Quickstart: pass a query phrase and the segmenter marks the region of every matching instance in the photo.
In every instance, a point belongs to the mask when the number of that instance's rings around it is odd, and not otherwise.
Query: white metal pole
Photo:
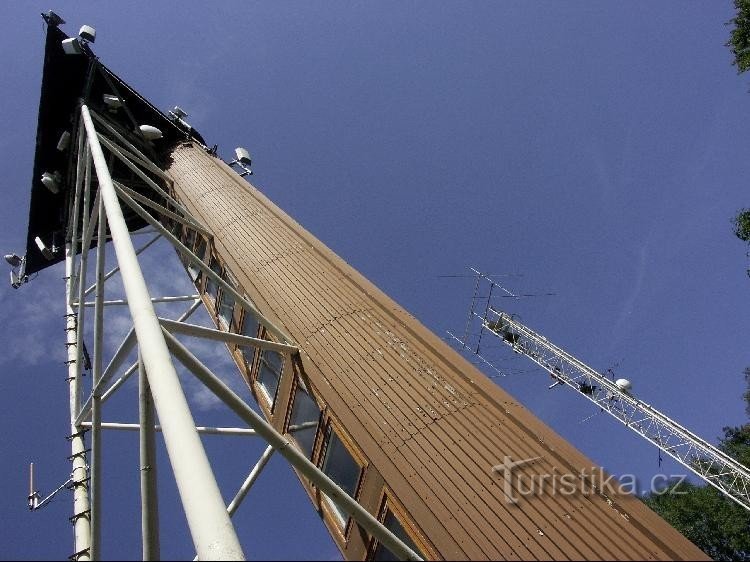
[[[83,368],[83,347],[85,316],[83,307],[79,306],[77,312],[77,323],[76,346],[77,354],[76,358],[77,374],[75,404],[70,405],[76,409],[74,417],[76,420],[80,407],[81,382],[80,378]],[[91,166],[90,149],[87,144],[85,148],[84,175],[84,183],[82,197],[82,232],[88,231],[90,219],[89,209],[91,185]],[[79,303],[84,290],[88,267],[89,243],[84,242],[80,248],[80,259],[76,277],[78,297]]]
[[[158,513],[157,475],[153,402],[145,369],[139,353],[139,417],[140,431],[139,435],[140,455],[140,469],[142,548],[142,557],[144,561],[160,560],[159,518]]]
[[[103,153],[88,108],[83,104],[81,111],[99,182],[99,191],[104,202],[112,240],[120,267],[125,291],[134,326],[173,471],[198,557],[202,560],[244,560],[244,555],[203,447],[164,339],[163,333],[153,307]]]
[[[120,388],[128,379],[137,368],[137,363],[135,363],[126,370],[121,377],[116,380],[102,395],[102,403],[106,402],[116,390]],[[187,319],[199,308],[202,303],[201,299],[197,299],[196,302],[176,321],[180,322]],[[107,373],[112,373],[119,367],[119,363],[117,367],[113,368],[110,372],[109,366],[105,371],[104,382],[107,382],[112,375],[107,378]],[[110,366],[115,362],[114,357]]]
[[[182,295],[159,297],[150,298],[152,303],[169,303],[191,301],[200,298],[201,295],[193,294],[191,295]],[[102,304],[106,306],[124,306],[128,304],[127,299],[112,299],[114,300],[104,301]],[[82,303],[84,307],[92,307],[96,305],[96,302],[87,302]],[[75,303],[73,304],[81,304],[81,303]]]
[[[232,333],[226,331],[218,330],[172,320],[159,317],[161,324],[171,332],[206,339],[244,346],[252,346],[261,349],[265,349],[283,353],[294,354],[299,353],[299,348],[295,346]]]
[[[161,234],[157,234],[144,245],[136,251],[136,256],[143,252],[161,238]],[[103,279],[106,281],[118,272],[119,272],[119,265],[114,268],[106,273]],[[84,292],[84,296],[89,294],[96,289],[96,284],[92,284],[91,286],[87,288]]]
[[[79,222],[81,195],[83,187],[84,171],[84,160],[88,155],[88,148],[84,142],[85,133],[82,122],[79,122],[78,133],[78,141],[77,160],[75,189],[73,201],[69,208],[70,215],[69,232],[71,233],[70,240],[72,244],[71,253],[73,262],[71,266],[72,283],[69,292],[68,304],[73,303],[73,296],[76,291],[78,281],[75,266],[78,242],[78,222]]]
[[[199,434],[233,436],[256,436],[257,434],[254,430],[247,428],[223,427],[201,426],[196,426],[196,430]],[[140,423],[102,422],[101,427],[108,430],[125,431],[133,432],[140,431]],[[91,422],[84,421],[81,425],[84,427],[91,427]],[[161,432],[161,426],[157,424],[154,427],[156,432]]]
[[[205,262],[161,224],[125,192],[121,190],[117,192],[125,203],[155,229],[161,233],[166,239],[170,241],[179,253],[188,256],[193,263],[201,270],[203,275],[217,283],[222,290],[234,297],[235,301],[246,310],[252,313],[257,320],[276,337],[285,342],[293,344],[293,338],[260,313],[253,303],[241,294],[230,284],[208,266]]]
[[[276,430],[205,366],[173,336],[164,328],[165,339],[172,352],[191,372],[232,410],[283,456],[307,479],[356,520],[363,529],[375,537],[396,556],[405,560],[421,560],[421,557],[389,530],[371,514],[345,492],[286,438]]]
[[[73,485],[74,556],[77,561],[83,562],[91,559],[89,551],[91,537],[88,486],[85,453],[85,445],[81,427],[75,424],[80,401],[78,388],[80,377],[76,316],[71,305],[71,297],[73,282],[73,247],[71,242],[66,242],[66,293],[65,297],[66,305],[66,336],[70,415],[71,453],[72,467],[71,478]]]
[[[96,287],[94,314],[94,341],[92,375],[92,392],[91,463],[91,560],[100,560],[101,524],[101,479],[102,471],[101,460],[102,456],[101,407],[100,392],[96,390],[102,375],[103,357],[104,274],[106,239],[106,222],[103,203],[99,198],[98,215],[98,236],[96,258],[95,283]],[[81,284],[81,293],[85,285]]]
[[[87,418],[90,412],[94,393],[101,397],[100,402],[103,404],[106,400],[106,393],[102,396],[102,390],[106,384],[125,360],[135,344],[135,336],[134,329],[131,328],[100,377],[98,381],[94,386],[91,394],[83,405],[79,410],[78,416],[76,421],[77,425]],[[131,368],[135,369],[135,365]]]
[[[231,516],[235,513],[246,496],[252,486],[270,459],[274,451],[273,447],[269,445],[259,459],[227,508],[227,512]]]

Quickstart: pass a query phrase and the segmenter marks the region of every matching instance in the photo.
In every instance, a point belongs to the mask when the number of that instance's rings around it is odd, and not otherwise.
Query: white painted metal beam
[[[120,267],[129,308],[155,404],[162,427],[168,454],[198,557],[202,560],[244,560],[244,554],[227,513],[222,497],[198,434],[176,371],[172,362],[140,267],[96,131],[87,106],[83,104],[81,111],[99,183],[99,192],[103,200],[117,258]]]

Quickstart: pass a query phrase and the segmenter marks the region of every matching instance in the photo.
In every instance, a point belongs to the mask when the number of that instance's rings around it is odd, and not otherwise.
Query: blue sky
[[[4,253],[23,251],[34,148],[44,35],[40,12],[53,8],[67,20],[64,30],[73,35],[84,22],[98,29],[94,50],[109,67],[163,110],[178,104],[188,112],[188,121],[227,158],[236,145],[245,145],[254,156],[253,184],[440,336],[463,329],[473,280],[446,276],[468,274],[468,266],[501,275],[516,292],[554,295],[500,303],[536,330],[592,366],[631,379],[636,394],[707,439],[716,440],[723,426],[744,422],[742,369],[750,364],[747,319],[749,311],[746,247],[731,234],[730,217],[750,201],[746,186],[750,79],[737,75],[725,46],[732,3],[465,2],[147,3],[81,2],[52,6],[35,2],[8,3],[2,37],[4,91],[0,114],[6,133],[0,137],[5,203],[0,209],[0,245]],[[2,366],[5,382],[1,550],[10,559],[61,558],[72,553],[68,494],[35,514],[25,510],[27,462],[36,461],[41,491],[49,491],[68,477],[67,392],[65,385],[61,267],[46,271],[22,289],[0,288]],[[602,414],[581,422],[596,411],[588,402],[562,389],[547,391],[548,377],[505,353],[487,349],[510,374],[495,380],[591,458],[615,474],[634,473],[646,482],[656,472],[684,472],[668,460],[659,468],[656,450]],[[238,529],[249,558],[335,557],[337,552],[282,461],[275,458],[238,513]],[[134,435],[107,435],[104,558],[139,558],[137,443]],[[262,447],[226,438],[206,440],[226,495],[231,497]],[[164,557],[192,557],[165,458],[161,464]],[[195,386],[188,386],[199,423],[231,425]],[[104,414],[111,421],[134,421],[136,403],[131,389]],[[233,374],[220,349],[202,349],[228,379]],[[170,280],[156,266],[155,286]],[[162,262],[165,250],[149,259],[152,268]]]

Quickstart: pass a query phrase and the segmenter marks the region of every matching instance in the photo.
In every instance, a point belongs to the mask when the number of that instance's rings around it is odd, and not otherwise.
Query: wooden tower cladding
[[[274,353],[231,349],[235,360],[267,418],[345,490],[427,558],[460,559],[704,559],[704,554],[634,497],[608,491],[592,493],[587,483],[577,482],[578,494],[545,493],[525,495],[516,503],[508,502],[502,474],[491,469],[505,460],[539,459],[514,469],[513,475],[528,483],[545,475],[590,473],[594,464],[527,410],[218,159],[194,144],[184,143],[174,149],[167,170],[174,180],[175,196],[215,235],[212,243],[181,230],[181,236],[218,273],[248,296],[265,316],[284,328],[302,350],[296,359]],[[389,554],[302,479],[311,499],[347,559],[388,559]],[[268,337],[233,301],[186,264],[219,328],[254,336]]]

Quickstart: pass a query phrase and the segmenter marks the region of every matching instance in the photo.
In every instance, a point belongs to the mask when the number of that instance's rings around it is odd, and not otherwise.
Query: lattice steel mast
[[[555,381],[552,386],[563,384],[571,388],[650,442],[654,444],[737,503],[750,510],[750,470],[726,454],[650,405],[632,395],[626,380],[612,381],[606,377],[520,322],[510,314],[495,309],[488,305],[486,313],[482,318],[482,326],[514,350],[524,355],[549,372]]]

